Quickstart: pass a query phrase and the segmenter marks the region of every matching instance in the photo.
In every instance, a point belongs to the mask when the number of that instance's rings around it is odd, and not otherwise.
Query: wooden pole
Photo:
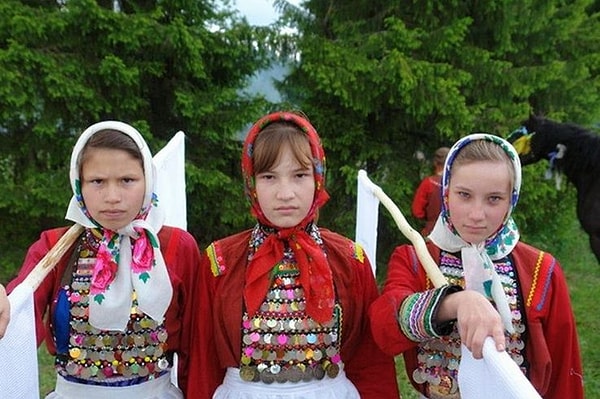
[[[425,241],[421,234],[412,228],[400,210],[396,205],[385,193],[382,189],[371,181],[364,170],[360,170],[358,176],[363,182],[373,193],[391,214],[398,227],[405,237],[410,240],[415,249],[417,255],[426,272],[427,276],[432,282],[435,287],[440,287],[447,284],[447,281],[436,263],[428,252]]]
[[[37,288],[48,274],[56,265],[79,236],[83,230],[82,226],[78,224],[75,224],[68,229],[65,233],[37,264],[21,284],[26,284],[32,287],[35,292]]]

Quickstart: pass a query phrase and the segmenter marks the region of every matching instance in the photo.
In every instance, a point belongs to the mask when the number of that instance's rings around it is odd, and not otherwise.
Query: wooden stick
[[[447,284],[447,281],[427,249],[425,241],[421,234],[412,228],[400,210],[396,205],[385,193],[382,189],[371,181],[364,170],[359,170],[358,177],[365,184],[386,208],[391,214],[398,227],[405,237],[410,240],[415,249],[417,255],[426,272],[427,275],[435,287],[440,287]]]
[[[65,233],[37,264],[23,281],[21,284],[29,284],[33,288],[34,292],[48,274],[56,265],[79,236],[83,230],[83,226],[76,224],[68,229]]]

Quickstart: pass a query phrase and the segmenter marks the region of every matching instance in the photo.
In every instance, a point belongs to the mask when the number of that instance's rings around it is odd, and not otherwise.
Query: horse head
[[[515,147],[523,165],[532,164],[542,159],[546,159],[553,163],[558,160],[563,158],[568,148],[568,143],[573,134],[573,128],[571,125],[555,122],[540,116],[531,115],[527,120],[523,121],[521,126],[510,134],[507,139]]]
[[[560,123],[538,116],[530,116],[522,125],[508,136],[507,140],[515,147],[523,165],[531,164],[546,158],[550,163],[547,176],[554,174],[553,172],[564,173],[577,190],[577,216],[580,223],[589,236],[591,248],[600,264],[600,135],[582,126],[570,123]]]

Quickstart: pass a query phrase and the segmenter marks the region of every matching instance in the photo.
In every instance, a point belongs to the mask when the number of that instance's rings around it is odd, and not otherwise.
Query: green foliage
[[[565,176],[557,176],[561,180],[557,187],[555,176],[550,179],[545,178],[547,162],[534,165],[526,166],[523,171],[523,180],[520,199],[514,217],[525,241],[534,243],[540,248],[553,251],[562,248],[565,237],[565,227],[577,222],[576,214],[573,208],[576,200],[576,189],[566,181]]]
[[[302,9],[278,0],[274,2],[285,14],[277,26],[292,23],[298,33],[276,34],[272,29],[251,27],[231,9],[216,7],[214,1],[121,2],[122,11],[114,11],[112,1],[70,0],[62,7],[59,3],[8,0],[0,4],[0,137],[0,222],[12,227],[0,233],[0,243],[26,246],[43,229],[61,224],[70,192],[66,169],[71,148],[80,131],[100,119],[118,119],[136,125],[156,151],[179,129],[187,134],[188,225],[202,246],[214,239],[251,225],[239,170],[240,134],[263,113],[276,108],[300,108],[308,114],[322,136],[328,155],[328,189],[333,199],[320,214],[320,224],[353,237],[357,172],[361,167],[399,206],[413,225],[417,222],[409,216],[411,197],[424,171],[413,155],[418,151],[428,154],[471,131],[487,131],[504,136],[532,111],[586,124],[598,120],[598,21],[591,1],[551,2],[418,2],[309,0]],[[524,169],[522,197],[515,216],[525,236],[555,238],[574,196],[572,188],[559,192],[541,178],[544,163]],[[273,105],[240,92],[250,76],[275,56],[292,60],[293,72],[281,85],[287,98],[284,104]],[[380,213],[380,261],[382,268],[393,246],[405,241],[386,211]]]
[[[56,383],[56,374],[54,366],[54,359],[48,352],[44,344],[38,348],[39,382],[40,395],[40,399],[45,398],[47,394],[54,390]]]
[[[0,4],[0,129],[0,223],[7,227],[0,234],[2,245],[26,245],[36,238],[40,230],[66,223],[63,219],[71,193],[68,177],[68,163],[72,147],[78,134],[89,125],[101,120],[121,120],[138,127],[155,153],[180,129],[187,135],[189,225],[200,241],[205,243],[228,231],[224,226],[237,228],[242,222],[239,210],[246,206],[239,185],[239,130],[263,113],[266,105],[264,100],[242,94],[241,90],[256,70],[266,65],[270,51],[266,46],[257,45],[256,37],[264,37],[270,31],[251,27],[228,9],[222,9],[214,0],[153,2],[145,1],[121,1],[121,11],[113,10],[113,1],[71,0],[63,3],[7,0]]]
[[[413,154],[419,151],[428,154],[441,145],[448,145],[470,132],[483,131],[505,136],[533,111],[588,125],[600,117],[598,68],[599,44],[598,16],[592,12],[593,1],[575,1],[517,2],[492,0],[473,2],[410,1],[406,2],[347,0],[311,0],[305,2],[306,12],[288,7],[283,9],[298,31],[297,51],[301,56],[294,59],[292,73],[281,85],[289,102],[307,113],[323,137],[330,167],[329,181],[336,208],[325,212],[321,222],[347,233],[355,204],[348,197],[354,194],[357,169],[364,168],[405,213],[409,213],[411,198],[420,178]],[[558,192],[536,175],[547,165],[526,167],[521,201],[516,214],[521,227],[527,234],[553,237],[563,221],[564,206],[574,200],[572,191]],[[382,237],[391,241],[379,244],[384,257],[402,239],[384,224]]]

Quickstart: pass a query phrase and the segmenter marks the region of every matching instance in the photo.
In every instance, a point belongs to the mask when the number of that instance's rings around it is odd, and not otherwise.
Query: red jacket
[[[216,259],[207,255],[202,259],[200,276],[201,286],[197,313],[196,330],[200,332],[199,339],[195,340],[193,350],[201,355],[201,361],[192,365],[191,373],[199,378],[189,379],[190,391],[202,390],[200,399],[211,398],[215,389],[222,383],[227,367],[239,367],[241,356],[241,323],[242,319],[244,279],[251,231],[247,230],[214,243],[222,257]],[[367,313],[369,306],[379,294],[368,260],[351,240],[324,229],[320,229],[333,275],[335,291],[343,309],[341,357],[344,363],[344,370],[364,399],[393,399],[399,397],[393,357],[382,353],[371,337]],[[211,267],[218,268],[218,273],[213,273]]]
[[[160,231],[158,235],[173,288],[173,297],[165,318],[165,323],[168,333],[168,350],[178,353],[178,382],[184,393],[187,383],[189,363],[194,361],[190,357],[191,325],[192,313],[195,308],[195,300],[192,296],[196,289],[198,266],[200,259],[200,254],[196,241],[188,232],[176,228],[164,226]],[[42,282],[34,293],[37,341],[39,346],[44,338],[50,354],[54,355],[56,351],[49,317],[45,320],[44,315],[48,312],[52,313],[62,277],[73,249],[72,247]],[[7,285],[8,293],[26,277],[34,267],[64,233],[67,228],[59,228],[42,232],[40,239],[31,245],[26,256],[24,263],[17,277]],[[193,398],[198,397],[192,392],[188,392],[188,397]]]
[[[422,180],[417,189],[414,195],[411,208],[413,216],[425,222],[425,225],[421,232],[424,237],[431,232],[441,210],[441,203],[442,199],[441,188],[441,175],[433,175]]]
[[[519,243],[510,255],[517,270],[519,289],[522,295],[525,308],[528,339],[525,353],[530,365],[529,378],[535,388],[546,399],[558,399],[562,398],[579,399],[584,397],[581,358],[575,322],[570,302],[568,287],[562,270],[554,257],[524,243]],[[413,247],[409,245],[403,245],[396,248],[390,260],[387,280],[381,296],[374,302],[370,309],[372,329],[375,340],[384,352],[393,355],[403,354],[407,372],[410,377],[417,366],[416,349],[418,343],[410,340],[402,333],[397,320],[398,311],[403,300],[413,293],[432,289],[432,285],[416,257]],[[434,259],[439,259],[439,252],[430,242],[428,246]],[[422,385],[417,384],[410,378],[416,389],[422,389]]]

